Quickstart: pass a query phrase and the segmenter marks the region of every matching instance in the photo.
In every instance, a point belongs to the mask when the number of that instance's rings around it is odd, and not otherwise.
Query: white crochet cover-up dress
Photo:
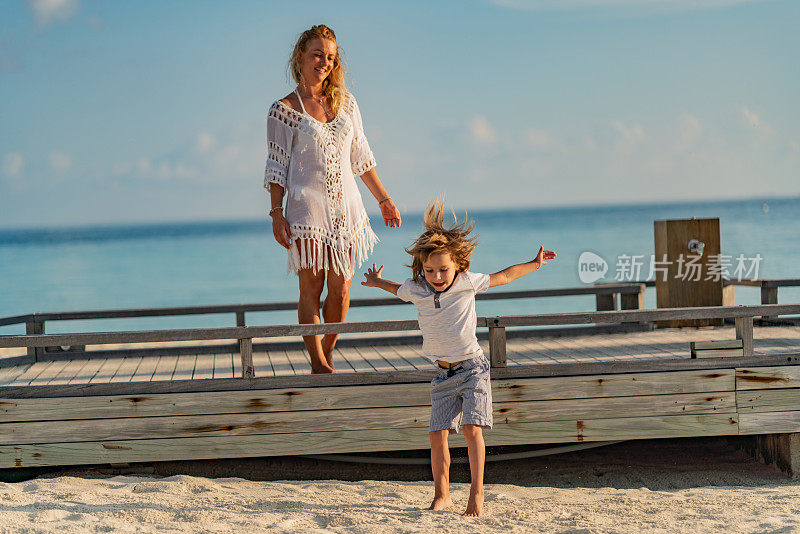
[[[370,225],[355,178],[363,174],[375,166],[375,160],[364,133],[360,112],[355,99],[350,93],[346,93],[341,107],[334,119],[327,123],[316,120],[305,111],[299,112],[276,100],[269,109],[267,121],[267,156],[264,185],[268,189],[272,182],[284,187],[286,200],[284,214],[292,233],[292,244],[288,252],[287,272],[297,273],[300,269],[324,270],[326,275],[331,268],[336,273],[350,278],[372,250],[378,239]]]

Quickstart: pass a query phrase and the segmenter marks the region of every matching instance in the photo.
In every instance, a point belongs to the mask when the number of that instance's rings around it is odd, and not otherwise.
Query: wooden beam
[[[736,390],[743,390],[785,388],[800,388],[800,367],[796,366],[779,366],[752,368],[736,368]]]
[[[786,411],[782,412],[746,413],[740,413],[740,434],[762,434],[793,433],[800,432],[800,411]]]
[[[179,380],[168,382],[151,382],[108,384],[99,383],[53,386],[30,386],[22,387],[0,386],[0,398],[10,399],[27,398],[82,397],[104,395],[139,395],[163,393],[177,393],[221,391],[243,391],[341,386],[391,384],[429,383],[435,373],[431,371],[402,371],[382,373],[357,373],[326,375],[300,375],[285,377],[256,378],[245,381],[241,379]],[[699,372],[708,377],[725,377],[732,373],[734,368],[758,369],[776,365],[793,367],[800,366],[800,355],[776,355],[751,358],[727,358],[656,360],[563,364],[520,365],[492,370],[493,380],[550,377],[616,375],[662,372]]]
[[[104,442],[56,443],[10,446],[0,446],[0,467],[26,467],[37,466],[164,461],[169,460],[225,458],[314,454],[324,449],[327,453],[420,449],[430,446],[426,428],[350,430],[240,436],[213,436],[194,438],[177,438],[109,441]],[[732,435],[738,433],[738,420],[735,414],[701,414],[652,417],[637,417],[589,420],[501,424],[484,434],[487,445],[507,445],[578,442],[675,437]],[[463,438],[454,436],[450,443],[454,446],[464,446]]]
[[[430,383],[398,384],[240,391],[73,397],[64,397],[55,402],[48,398],[9,399],[0,397],[0,413],[3,421],[9,422],[166,416],[318,410],[322,406],[335,410],[359,408],[421,406],[430,404]],[[698,372],[650,373],[623,375],[556,377],[491,381],[494,403],[572,399],[595,399],[655,395],[692,394],[714,398],[718,392],[733,391],[733,371],[729,370],[717,373]]]
[[[424,406],[334,410],[317,410],[231,414],[117,418],[7,423],[0,423],[0,445],[13,445],[54,442],[93,441],[211,436],[216,435],[240,435],[375,429],[414,428],[429,428],[430,406]],[[620,417],[645,417],[709,413],[724,413],[735,414],[735,397],[732,391],[711,394],[667,395],[517,402],[500,402],[493,405],[495,425],[539,421],[572,421]]]
[[[800,389],[796,388],[790,389],[745,390],[736,392],[737,411],[744,413],[750,412],[754,413],[773,412],[794,411],[800,408]]]
[[[736,338],[742,340],[743,357],[752,357],[754,349],[753,334],[753,317],[736,317],[735,322]]]

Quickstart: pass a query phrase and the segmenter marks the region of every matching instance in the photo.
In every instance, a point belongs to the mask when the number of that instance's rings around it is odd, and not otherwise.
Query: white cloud
[[[643,128],[638,124],[634,124],[629,126],[619,121],[613,121],[612,126],[617,132],[623,141],[631,143],[636,143],[645,140],[645,134]]]
[[[197,143],[196,148],[199,153],[206,153],[214,147],[216,143],[215,137],[210,133],[206,131],[201,131],[203,132],[198,133],[197,139]]]
[[[71,168],[72,164],[72,160],[71,156],[67,153],[60,151],[52,151],[49,157],[50,164],[52,169],[56,172],[62,173],[67,171]]]
[[[77,11],[79,7],[79,0],[28,0],[28,4],[33,13],[36,20],[42,26],[57,22],[64,22],[73,16]]]
[[[3,171],[5,175],[11,178],[15,178],[19,177],[24,166],[24,159],[22,155],[18,153],[9,153],[4,156],[3,165]]]
[[[535,149],[544,150],[550,149],[555,146],[555,142],[552,136],[547,132],[543,130],[532,129],[526,132],[526,139],[528,144]]]
[[[471,138],[471,140],[477,144],[489,145],[494,143],[497,139],[497,134],[485,117],[479,115],[474,117],[469,124],[469,131]]]
[[[679,131],[677,140],[675,146],[677,152],[683,152],[692,148],[700,141],[703,133],[703,128],[699,120],[694,116],[690,114],[684,114],[679,119]]]

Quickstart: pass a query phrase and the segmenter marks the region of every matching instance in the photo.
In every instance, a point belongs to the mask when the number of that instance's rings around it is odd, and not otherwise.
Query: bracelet
[[[278,207],[273,207],[273,208],[269,210],[269,216],[273,216],[271,215],[276,211],[281,210],[284,208],[281,206],[276,206]]]
[[[389,200],[391,200],[391,198],[389,195],[378,202],[379,205]]]

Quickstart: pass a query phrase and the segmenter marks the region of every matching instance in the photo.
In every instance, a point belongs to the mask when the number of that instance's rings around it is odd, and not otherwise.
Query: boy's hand
[[[371,268],[369,268],[367,273],[364,274],[366,280],[360,283],[361,285],[369,287],[378,287],[378,282],[382,279],[381,274],[384,267],[383,265],[378,269],[375,263]]]
[[[557,254],[553,251],[543,249],[541,245],[539,251],[536,257],[533,261],[537,266],[537,268],[546,265],[547,261],[555,258]]]

